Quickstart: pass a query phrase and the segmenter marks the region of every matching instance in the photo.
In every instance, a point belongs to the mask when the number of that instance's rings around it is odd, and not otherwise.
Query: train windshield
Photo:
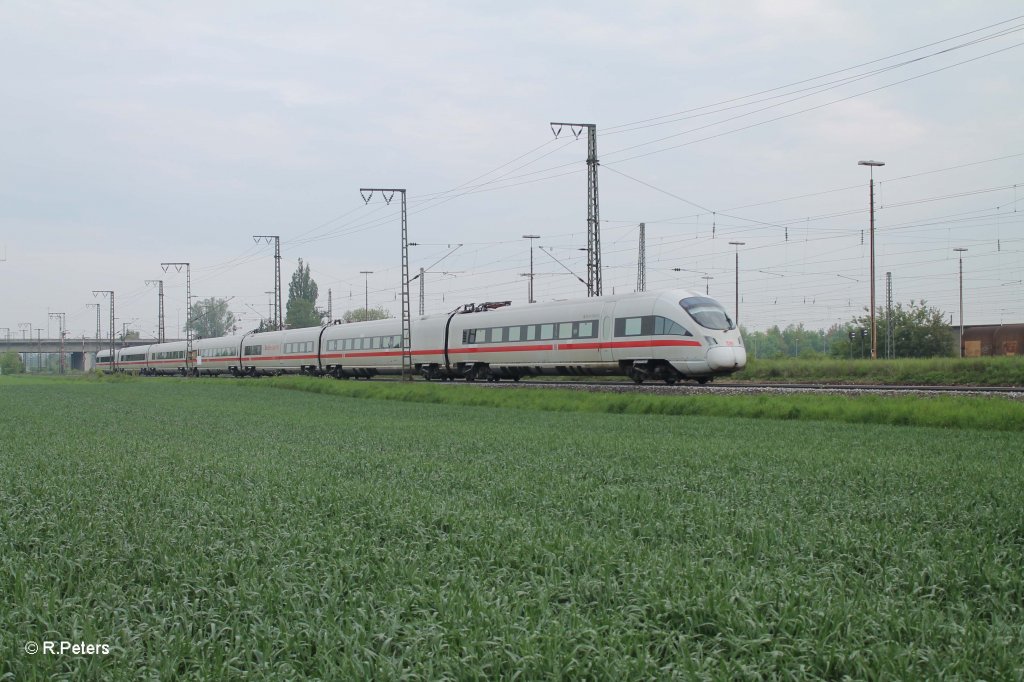
[[[735,328],[735,324],[726,311],[717,301],[706,297],[691,297],[680,300],[680,306],[699,324],[704,328],[719,330],[731,330]]]

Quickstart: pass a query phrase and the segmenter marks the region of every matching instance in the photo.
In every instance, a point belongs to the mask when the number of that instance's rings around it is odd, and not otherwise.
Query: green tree
[[[364,308],[359,308],[346,311],[342,317],[342,320],[347,323],[391,318],[392,316],[388,310],[381,306],[376,306],[368,309]]]
[[[276,327],[273,320],[270,318],[261,318],[260,322],[258,326],[255,331],[258,333],[261,333],[271,331],[275,331]]]
[[[25,373],[25,367],[19,354],[12,351],[8,351],[0,355],[0,373],[5,374]]]
[[[191,319],[188,326],[197,338],[210,338],[224,336],[233,332],[235,318],[228,306],[228,299],[211,297],[194,303],[191,307]]]
[[[318,292],[317,283],[311,278],[309,265],[303,263],[301,257],[298,262],[298,269],[293,273],[289,287],[289,295],[286,307],[286,314],[285,323],[288,328],[297,328],[318,326],[322,323],[323,315],[316,307]]]
[[[765,331],[750,332],[742,331],[743,338],[748,353],[755,359],[766,359],[779,358],[785,356],[782,333],[777,325],[772,327]]]
[[[928,306],[925,300],[918,302],[911,300],[908,306],[898,303],[894,306],[891,320],[886,319],[884,310],[880,308],[876,314],[878,357],[885,357],[885,341],[889,324],[892,324],[894,341],[894,356],[898,358],[917,358],[943,356],[951,356],[955,354],[955,347],[953,334],[946,320],[946,314],[938,308]],[[870,317],[865,314],[854,319],[851,324],[857,331],[870,328]],[[854,356],[858,355],[858,343],[863,339],[856,339],[854,343]],[[864,341],[870,358],[870,335]],[[849,352],[849,346],[845,350]]]

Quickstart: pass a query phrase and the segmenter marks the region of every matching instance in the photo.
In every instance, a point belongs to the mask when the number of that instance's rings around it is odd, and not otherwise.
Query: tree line
[[[776,325],[765,331],[750,332],[743,330],[744,341],[750,357],[766,359],[789,357],[806,358],[826,357],[855,359],[871,357],[870,318],[866,311],[846,323],[833,325],[828,330],[813,330],[805,328],[803,324],[790,325],[782,329]],[[956,354],[955,337],[942,310],[927,305],[924,300],[918,302],[911,300],[909,305],[895,304],[890,319],[882,308],[876,312],[877,346],[878,357],[913,358],[952,356]],[[892,331],[891,349],[888,342],[890,327]]]

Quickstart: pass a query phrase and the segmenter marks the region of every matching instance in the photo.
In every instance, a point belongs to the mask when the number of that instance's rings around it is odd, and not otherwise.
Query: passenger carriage
[[[194,371],[201,375],[215,376],[221,374],[229,373],[237,375],[241,373],[241,346],[244,335],[200,339],[193,341],[194,361]]]
[[[239,337],[241,374],[253,376],[298,373],[319,374],[318,343],[322,326],[298,329],[264,332],[251,332]]]
[[[174,341],[161,344],[154,344],[148,348],[146,373],[150,375],[186,375],[194,365],[194,359],[190,360],[186,357],[188,345],[186,341]]]
[[[653,378],[671,383],[684,378],[702,382],[744,368],[747,357],[739,331],[723,306],[713,299],[683,289],[508,307],[507,302],[464,306],[448,314],[424,316],[411,319],[413,370],[428,379],[515,379],[535,375],[626,375],[639,382]],[[302,373],[342,378],[400,374],[402,370],[402,324],[397,318],[197,340],[189,363],[194,373],[252,375]],[[148,358],[139,365],[151,373],[184,373],[186,345],[184,341],[149,346]],[[121,349],[127,363],[141,362],[131,357],[144,351]]]

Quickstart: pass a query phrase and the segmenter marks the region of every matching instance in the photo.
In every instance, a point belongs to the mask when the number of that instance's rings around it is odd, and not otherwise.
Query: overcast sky
[[[530,249],[522,234],[540,234],[533,256],[538,300],[585,297],[586,262],[587,214],[586,136],[552,135],[551,120],[596,124],[604,293],[636,289],[639,223],[646,224],[647,287],[703,290],[734,307],[735,246],[739,240],[741,320],[750,330],[799,323],[815,329],[850,320],[869,304],[869,171],[858,160],[885,161],[875,172],[877,305],[884,305],[886,271],[897,303],[924,299],[955,317],[959,311],[957,247],[963,247],[965,323],[1024,322],[1024,7],[1018,2],[767,0],[760,2],[267,2],[43,2],[7,0],[0,4],[0,136],[0,329],[20,338],[23,326],[58,334],[49,312],[65,312],[70,336],[94,336],[96,302],[107,334],[108,301],[90,292],[115,290],[117,321],[150,336],[157,330],[157,291],[146,280],[164,280],[168,335],[185,322],[185,274],[160,269],[163,261],[190,261],[192,295],[226,297],[247,330],[267,315],[274,270],[272,246],[253,243],[253,234],[281,235],[284,292],[300,258],[309,263],[325,309],[330,288],[334,315],[370,302],[400,314],[400,201],[363,203],[359,187],[407,188],[411,272],[424,268],[427,313],[488,299],[526,304]],[[412,311],[418,311],[419,281],[412,283]]]

